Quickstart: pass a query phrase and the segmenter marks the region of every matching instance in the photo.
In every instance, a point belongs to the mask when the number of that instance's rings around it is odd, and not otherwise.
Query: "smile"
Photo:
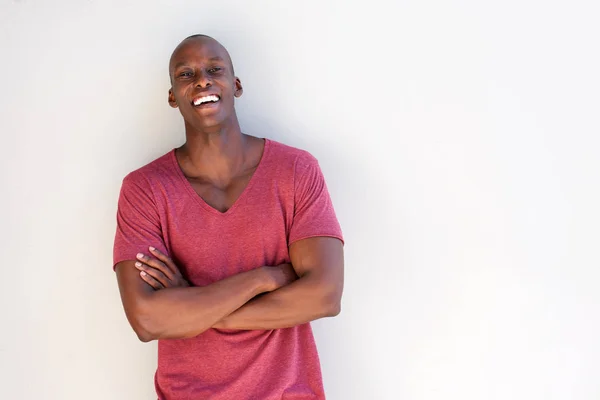
[[[194,98],[192,104],[196,107],[201,106],[207,104],[219,102],[220,98],[218,95],[205,95],[207,96],[202,96]]]

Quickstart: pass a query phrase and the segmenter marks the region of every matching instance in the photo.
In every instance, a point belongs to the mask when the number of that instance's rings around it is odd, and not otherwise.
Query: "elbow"
[[[323,312],[323,317],[334,317],[340,314],[341,310],[341,290],[336,288],[328,292],[323,296],[323,304],[322,308]]]
[[[153,320],[152,314],[146,311],[143,306],[139,305],[127,312],[127,317],[132,328],[140,341],[145,343],[159,339],[159,336],[157,327]]]
[[[157,332],[152,329],[152,325],[147,322],[143,322],[139,320],[135,324],[131,324],[137,336],[140,341],[146,343],[154,340],[158,340],[159,336]]]
[[[310,301],[314,319],[329,317],[335,317],[341,313],[341,303],[343,291],[343,280],[332,279],[315,275],[317,276],[309,276],[313,279],[310,286],[310,292],[306,294],[312,300]],[[304,277],[299,278],[304,280]]]
[[[156,339],[156,337],[149,332],[142,329],[134,329],[137,336],[140,341],[146,343]]]
[[[330,301],[325,305],[324,309],[325,313],[324,317],[334,317],[340,314],[341,310],[341,301],[339,300],[333,300],[335,301]]]
[[[339,315],[341,312],[341,300],[338,300],[334,307],[333,307],[331,311],[331,315],[329,316],[333,317]]]
[[[204,332],[207,328],[201,331],[195,331],[192,333],[171,334],[163,333],[163,331],[153,330],[146,327],[139,327],[134,329],[135,333],[140,341],[146,343],[154,340],[165,339],[185,339],[192,338]]]
[[[183,339],[195,337],[211,327],[207,326],[203,329],[197,329],[189,331],[185,331],[181,329],[175,329],[172,323],[164,313],[158,312],[152,303],[144,302],[133,309],[131,313],[128,313],[128,319],[139,340],[145,343],[155,340],[164,339]]]
[[[151,328],[145,324],[141,323],[140,321],[136,321],[135,323],[131,323],[132,327],[138,338],[142,342],[146,343],[155,340],[160,339],[157,333],[151,330]]]

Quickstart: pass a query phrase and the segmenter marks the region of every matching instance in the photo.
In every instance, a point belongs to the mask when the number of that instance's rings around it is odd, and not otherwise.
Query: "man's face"
[[[234,76],[231,61],[227,52],[215,39],[200,37],[188,39],[178,46],[172,56],[169,67],[172,85],[169,91],[169,104],[173,107],[178,107],[186,123],[198,129],[219,126],[231,118],[235,118],[234,103],[234,97],[239,97],[242,93],[241,81]]]

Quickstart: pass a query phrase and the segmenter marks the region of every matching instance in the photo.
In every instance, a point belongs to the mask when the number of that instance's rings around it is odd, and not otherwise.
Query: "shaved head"
[[[232,61],[228,51],[222,44],[215,39],[207,35],[201,34],[195,34],[187,37],[180,42],[171,55],[169,63],[169,73],[171,81],[172,83],[173,79],[173,71],[175,67],[175,63],[174,62],[178,53],[183,47],[192,46],[201,46],[210,42],[213,42],[210,44],[215,44],[223,50],[223,54],[225,58],[231,69],[233,76],[235,74]]]

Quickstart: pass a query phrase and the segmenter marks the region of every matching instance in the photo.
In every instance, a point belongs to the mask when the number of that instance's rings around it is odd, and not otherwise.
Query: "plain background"
[[[600,266],[598,253],[600,236],[599,7],[595,1],[300,1],[52,1],[20,0],[0,3],[0,27],[2,268],[0,350],[0,384],[3,399],[152,399],[157,345],[138,343],[123,314],[111,260],[118,190],[125,174],[181,144],[184,136],[180,113],[167,106],[168,56],[181,39],[192,33],[212,34],[229,49],[246,92],[236,103],[243,131],[307,149],[320,159],[346,239],[346,281],[342,315],[314,323],[329,400],[401,399],[412,400],[591,400],[600,398]]]

